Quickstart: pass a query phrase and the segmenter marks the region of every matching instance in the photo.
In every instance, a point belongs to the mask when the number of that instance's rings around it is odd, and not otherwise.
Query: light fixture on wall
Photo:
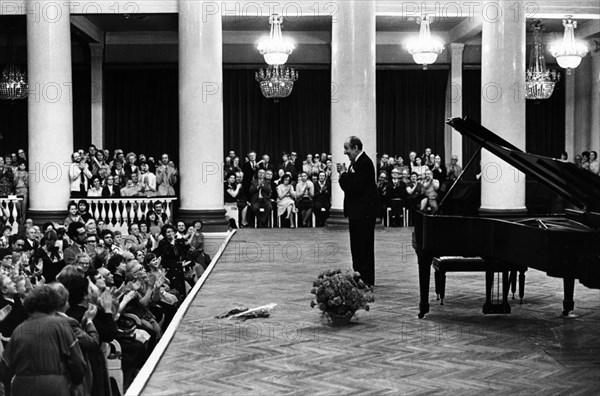
[[[554,90],[555,84],[560,80],[560,74],[555,70],[547,69],[542,46],[542,42],[540,33],[542,26],[539,20],[532,24],[534,36],[534,44],[531,50],[529,66],[526,72],[526,99],[538,100],[550,98]]]
[[[420,19],[420,23],[421,25],[418,39],[409,40],[406,44],[406,48],[413,57],[415,63],[423,65],[423,69],[426,70],[428,65],[433,63],[437,60],[438,55],[442,53],[444,47],[442,43],[431,36],[430,27],[431,21],[429,15],[423,15]]]
[[[293,89],[294,83],[298,78],[298,72],[293,68],[276,65],[264,69],[260,69],[255,75],[256,81],[258,81],[262,92],[263,96],[269,99],[275,99],[275,103],[281,98],[289,97]]]
[[[577,26],[577,22],[570,19],[571,15],[567,15],[565,20],[563,20],[563,26],[565,27],[563,39],[552,44],[549,49],[551,53],[556,59],[560,67],[567,69],[567,74],[571,75],[571,70],[578,67],[582,59],[588,52],[587,46],[582,42],[575,40],[574,34],[574,30]]]
[[[15,26],[12,26],[8,38],[7,48],[11,58],[11,62],[4,67],[0,75],[0,100],[11,100],[11,101],[28,98],[28,84],[25,70],[15,63],[16,55],[15,57],[16,49],[13,42],[15,36],[14,31],[16,30]]]
[[[278,14],[274,14],[268,19],[271,26],[269,37],[262,39],[257,47],[261,55],[263,55],[265,62],[270,65],[284,65],[287,61],[289,56],[293,51],[295,47],[293,43],[289,40],[284,39],[282,33],[281,26],[283,22],[283,17]]]

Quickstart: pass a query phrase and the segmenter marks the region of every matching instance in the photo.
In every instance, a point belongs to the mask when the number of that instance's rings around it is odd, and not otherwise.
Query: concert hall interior
[[[600,390],[600,8],[597,0],[477,1],[423,0],[159,0],[0,0],[0,395],[38,393],[95,395],[457,393],[599,394]],[[351,271],[369,267],[371,226],[374,222],[374,279]],[[334,269],[350,270],[345,287],[323,281]],[[55,325],[56,340],[40,330]],[[377,201],[364,198],[377,188]]]

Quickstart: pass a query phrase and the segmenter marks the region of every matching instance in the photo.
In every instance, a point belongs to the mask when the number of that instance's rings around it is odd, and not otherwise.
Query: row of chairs
[[[227,219],[235,223],[236,227],[240,228],[239,220],[239,211],[236,204],[225,204],[226,215]],[[271,214],[268,219],[268,228],[281,228],[282,224],[282,220],[281,217],[277,216],[277,207],[274,203]],[[313,212],[311,220],[311,227],[316,227],[316,218]],[[298,223],[298,212],[293,213],[296,226]],[[253,222],[254,229],[258,226],[256,217],[254,217]],[[264,208],[260,208],[259,210],[264,213]],[[321,209],[324,211],[326,209]]]
[[[403,208],[402,213],[402,226],[405,227],[409,227],[410,225],[410,210],[406,208]],[[387,206],[386,211],[386,215],[384,219],[384,224],[382,224],[386,227],[390,227],[391,225],[391,208]]]
[[[236,205],[225,205],[226,214],[227,218],[233,220],[238,228],[239,228],[238,218],[239,220],[239,211]],[[268,220],[268,228],[281,228],[282,221],[281,217],[277,216],[277,211],[275,206]],[[402,213],[402,227],[410,227],[410,210],[406,208],[403,208]],[[386,211],[386,215],[382,222],[384,222],[383,226],[387,227],[391,227],[391,208],[388,207]],[[314,212],[312,215],[311,227],[316,227],[316,220]],[[292,213],[295,217],[295,224],[298,225],[298,212]],[[257,221],[254,217],[254,228],[257,228]],[[264,208],[260,208],[260,212],[264,212]],[[324,207],[321,211],[325,211]]]

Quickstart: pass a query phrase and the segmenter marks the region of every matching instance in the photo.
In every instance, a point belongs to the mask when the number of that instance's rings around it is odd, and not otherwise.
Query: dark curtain
[[[561,77],[562,77],[556,85],[552,95],[549,99],[536,101],[532,100],[526,100],[526,151],[533,154],[556,158],[560,158],[560,153],[564,151],[565,147],[565,77],[563,71]],[[573,153],[568,153],[571,157],[570,160],[573,160]],[[558,66],[554,65],[550,67],[558,68]]]
[[[91,70],[89,65],[74,67],[72,71],[73,87],[73,140],[75,149],[83,148],[86,152],[91,142]]]
[[[462,115],[470,118],[479,123],[481,122],[481,70],[469,69],[463,69],[462,82]],[[463,138],[462,142],[463,158],[460,160],[465,167],[468,161],[478,150],[478,145],[468,138]],[[468,169],[464,176],[466,180],[475,180],[475,177],[479,170],[480,155],[478,155],[470,169]]]
[[[565,139],[565,97],[564,78],[556,84],[554,92],[550,99],[539,101],[526,100],[526,152],[539,155],[558,158],[564,149]],[[481,70],[468,69],[463,71],[463,116],[467,116],[481,123]],[[527,178],[526,189],[526,204],[531,213],[547,213],[560,211],[560,204],[555,194],[545,187],[531,178]],[[466,137],[463,141],[463,165],[467,162],[476,151],[478,146]],[[474,180],[476,174],[479,170],[479,155],[472,167],[465,175],[465,180]]]
[[[549,99],[540,101],[526,100],[526,152],[538,155],[559,158],[562,151],[564,151],[565,139],[565,90],[564,77],[557,83],[553,94]],[[468,69],[463,71],[463,116],[468,116],[476,121],[481,123],[481,70]],[[463,139],[463,161],[468,160],[478,147],[468,139]]]
[[[73,83],[71,87],[73,110],[73,132],[74,148],[83,148],[87,149],[91,141],[91,73],[89,65],[73,65],[72,74]],[[28,151],[28,99],[14,101],[0,101],[0,118],[2,121],[0,124],[0,154],[5,154],[15,152],[20,148]],[[68,94],[66,86],[64,93]]]
[[[426,147],[430,147],[434,153],[444,153],[445,113],[446,90],[448,78],[448,70],[379,70],[376,75],[377,119],[377,139],[378,155],[385,153],[392,155],[402,155],[406,162],[409,151],[423,152]]]
[[[169,65],[153,67],[138,66],[134,67],[104,65],[104,93],[103,98],[105,122],[104,126],[105,136],[105,148],[112,150],[120,147],[125,153],[132,151],[138,154],[143,153],[156,159],[163,153],[167,153],[177,162],[179,149],[178,88],[178,75],[176,65]]]
[[[299,70],[299,77],[290,96],[277,102],[272,99],[266,99],[262,94],[259,86],[254,77],[255,69],[226,69],[223,76],[224,142],[224,151],[235,150],[242,160],[249,150],[255,150],[259,156],[265,153],[270,154],[272,163],[280,163],[282,151],[296,151],[302,159],[307,153],[330,152],[330,121],[331,73],[330,69],[316,70]]]
[[[27,113],[28,103],[27,99],[15,101],[0,101],[0,118],[3,122],[0,122],[0,156],[14,152],[21,148],[28,151],[28,117]]]

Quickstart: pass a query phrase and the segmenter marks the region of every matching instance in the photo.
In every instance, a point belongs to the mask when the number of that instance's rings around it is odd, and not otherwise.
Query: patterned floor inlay
[[[499,316],[481,314],[484,297],[484,273],[448,273],[445,306],[437,305],[432,288],[430,313],[424,320],[418,320],[418,282],[416,258],[411,247],[411,229],[378,229],[376,236],[376,300],[370,312],[360,311],[349,326],[337,328],[321,317],[319,310],[310,308],[312,280],[323,268],[350,267],[349,238],[345,229],[272,230],[242,230],[236,234],[215,269],[193,302],[174,338],[143,391],[143,395],[195,395],[350,394],[429,394],[436,393],[481,395],[485,393],[554,394],[584,395],[600,393],[600,291],[588,289],[577,283],[575,291],[575,319],[562,319],[562,281],[535,270],[528,270],[523,304],[512,301],[512,314]],[[257,306],[272,302],[278,304],[270,318],[240,322],[213,317],[237,305]]]

